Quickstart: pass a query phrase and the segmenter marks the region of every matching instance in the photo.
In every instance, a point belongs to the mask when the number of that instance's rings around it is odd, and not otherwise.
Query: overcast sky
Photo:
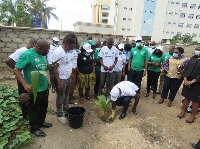
[[[54,13],[58,16],[59,20],[59,21],[56,20],[52,17],[49,22],[49,29],[61,29],[61,19],[62,21],[62,30],[69,30],[73,31],[74,29],[73,24],[78,21],[87,22],[91,22],[91,0],[49,0],[48,5],[51,6],[56,6],[56,10],[52,12]]]

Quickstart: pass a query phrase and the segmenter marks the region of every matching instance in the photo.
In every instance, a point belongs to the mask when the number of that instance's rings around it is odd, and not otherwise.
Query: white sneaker
[[[63,117],[57,117],[58,120],[62,123],[66,123],[68,121]]]

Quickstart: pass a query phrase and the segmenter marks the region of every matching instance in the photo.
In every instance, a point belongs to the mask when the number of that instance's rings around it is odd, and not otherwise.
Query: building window
[[[123,18],[123,20],[126,20],[126,18]]]
[[[171,34],[174,34],[174,32],[171,32]]]
[[[177,11],[176,13],[175,11],[175,15],[178,15]]]
[[[102,19],[102,23],[108,23],[108,19]]]
[[[189,22],[186,26],[187,28],[191,28],[192,24],[189,24]]]
[[[123,31],[125,31],[125,28],[122,28]]]
[[[198,9],[200,9],[200,5],[199,4]]]
[[[181,3],[180,2],[176,2],[177,5]]]
[[[190,14],[189,13],[188,18],[192,19],[194,15],[195,14]]]
[[[190,33],[185,33],[185,35],[190,35]]]
[[[177,34],[181,35],[182,33],[181,32],[177,32]]]
[[[127,29],[127,31],[130,31],[130,29]]]
[[[195,24],[194,27],[196,29],[200,28],[199,27],[199,24]]]
[[[193,37],[197,37],[197,34],[195,33],[192,34]]]
[[[109,13],[105,12],[102,12],[102,17],[108,17]]]
[[[193,9],[195,9],[196,5],[197,4],[191,4],[190,8]]]
[[[174,5],[174,2],[172,2],[170,3]]]
[[[110,6],[106,5],[102,5],[102,10],[109,10],[110,8]]]
[[[173,22],[174,25],[176,25],[176,22]]]
[[[128,18],[129,21],[131,21],[131,18]]]
[[[180,18],[185,18],[185,13],[180,13]]]
[[[166,34],[169,34],[169,31],[166,31]]]
[[[171,24],[171,22],[168,22],[168,24]]]
[[[125,10],[127,10],[127,7],[124,7]]]
[[[173,12],[168,13],[171,15],[173,15]]]
[[[178,27],[183,28],[184,23],[180,23],[179,22]]]
[[[200,15],[198,15],[197,14],[196,19],[200,19]]]
[[[187,8],[187,3],[182,3],[182,8]]]
[[[129,8],[129,10],[132,10],[132,8]]]

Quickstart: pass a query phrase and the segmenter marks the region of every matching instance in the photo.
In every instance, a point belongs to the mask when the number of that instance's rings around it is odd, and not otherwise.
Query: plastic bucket
[[[74,128],[75,129],[82,127],[83,123],[84,116],[85,110],[83,107],[71,107],[70,109],[69,107],[68,114],[68,118],[70,127]]]

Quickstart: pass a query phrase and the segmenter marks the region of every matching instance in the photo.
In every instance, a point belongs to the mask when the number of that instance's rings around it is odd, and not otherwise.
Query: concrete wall
[[[69,33],[71,33],[71,31],[56,30],[44,29],[24,28],[14,27],[4,26],[0,26],[0,71],[7,70],[11,70],[5,63],[5,59],[17,49],[21,47],[25,47],[28,42],[30,38],[36,38],[36,39],[40,38],[45,39],[51,43],[52,43],[52,38],[56,36],[56,38],[57,36],[60,40],[59,44],[61,44],[64,37]],[[93,41],[98,41],[96,40],[105,41],[107,38],[112,37],[115,41],[119,42],[123,42],[123,36],[121,35],[101,34],[95,33],[90,33],[93,37]],[[87,40],[87,37],[88,33],[86,32],[74,32],[76,35],[79,43],[80,43],[81,46],[83,42]]]

